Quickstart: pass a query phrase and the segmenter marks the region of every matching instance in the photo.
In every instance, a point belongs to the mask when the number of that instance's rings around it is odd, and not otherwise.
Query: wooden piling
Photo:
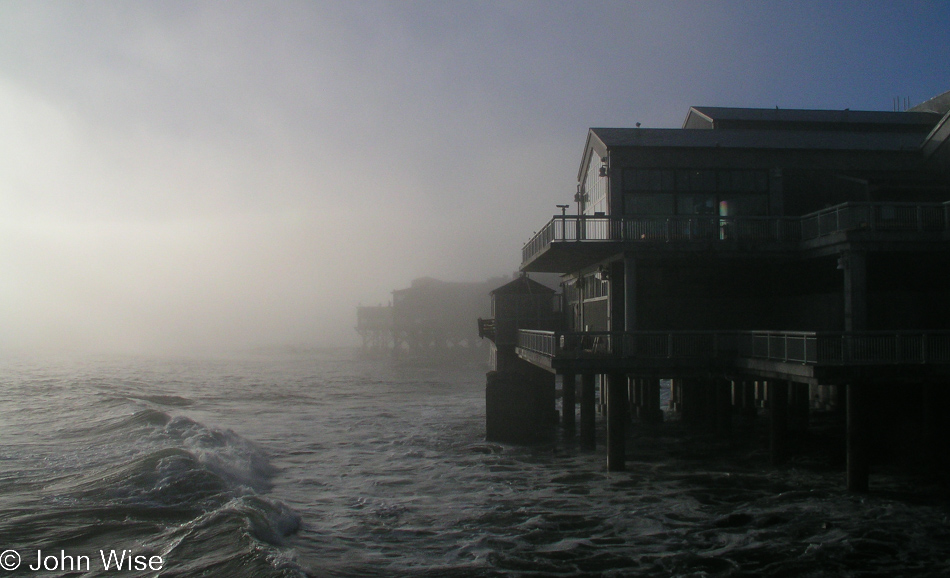
[[[625,467],[625,443],[627,415],[627,379],[625,374],[613,373],[607,376],[607,390],[608,446],[607,467],[609,471],[623,471]]]
[[[575,431],[576,417],[576,377],[574,372],[563,372],[562,377],[562,426],[567,433],[573,435]]]
[[[731,434],[732,428],[732,381],[720,378],[714,380],[716,431],[717,435],[721,437],[727,437]]]
[[[773,465],[782,464],[787,457],[788,429],[787,417],[788,411],[788,382],[777,380],[769,380],[767,385],[768,389],[767,393],[770,419],[770,459]]]
[[[642,387],[642,402],[640,408],[640,418],[643,423],[652,424],[662,423],[663,419],[663,414],[660,408],[660,380],[656,378],[641,379]]]
[[[867,402],[868,392],[868,383],[853,383],[847,384],[846,399],[847,423],[846,443],[847,457],[847,490],[851,492],[867,492],[869,488],[869,477],[870,465],[869,458]]]
[[[595,425],[596,421],[595,412],[595,374],[585,373],[582,376],[580,423],[580,440],[582,447],[589,449],[594,449],[596,445]]]

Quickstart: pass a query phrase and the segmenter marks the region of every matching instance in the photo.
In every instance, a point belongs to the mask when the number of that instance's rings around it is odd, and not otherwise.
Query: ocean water
[[[840,466],[832,457],[800,457],[779,468],[768,466],[768,455],[753,428],[742,442],[726,443],[667,424],[653,430],[632,429],[627,472],[606,473],[604,448],[583,452],[570,437],[532,448],[494,444],[484,441],[484,369],[480,367],[398,367],[385,360],[361,360],[351,349],[199,359],[3,357],[0,369],[0,574],[32,576],[611,576],[938,576],[950,574],[950,506],[942,489],[901,471],[876,472],[870,495],[847,495]]]

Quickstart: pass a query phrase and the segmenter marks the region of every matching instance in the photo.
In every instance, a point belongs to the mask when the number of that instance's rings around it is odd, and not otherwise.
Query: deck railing
[[[669,332],[563,332],[528,330],[520,330],[518,334],[518,347],[548,357],[562,356],[579,357],[619,357],[657,359],[711,359],[727,355],[735,355],[737,345],[736,332],[691,331]]]
[[[845,203],[806,215],[801,218],[802,238],[807,240],[846,230],[895,231],[941,231],[950,229],[950,203],[898,203]]]
[[[950,231],[950,202],[942,203],[845,203],[799,217],[645,216],[639,217],[569,216],[563,215],[555,216],[523,247],[523,262],[527,262],[555,242],[601,242],[606,241],[655,243],[660,242],[725,242],[790,243],[815,239],[838,232],[849,230],[890,231]]]
[[[789,332],[755,331],[726,332],[702,331],[566,332],[519,330],[518,347],[546,357],[583,358],[609,357],[680,360],[728,360],[738,357],[814,365],[853,365],[950,363],[950,331],[844,332]]]

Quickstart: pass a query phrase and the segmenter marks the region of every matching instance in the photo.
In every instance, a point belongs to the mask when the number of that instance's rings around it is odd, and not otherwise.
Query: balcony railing
[[[806,240],[846,230],[897,231],[942,231],[950,229],[950,203],[845,203],[801,217],[802,238]]]
[[[795,243],[849,230],[888,231],[950,231],[950,202],[944,203],[845,203],[799,217],[646,216],[642,217],[555,216],[523,247],[523,263],[528,262],[555,242],[595,242],[612,241],[636,243],[715,242]]]
[[[635,358],[647,360],[730,360],[738,357],[814,365],[846,365],[950,363],[950,331],[848,332],[781,332],[759,331],[723,332],[708,331],[566,332],[519,330],[517,347],[550,358]]]
[[[548,357],[563,356],[580,358],[585,357],[618,357],[656,359],[711,359],[727,355],[735,356],[737,343],[735,332],[690,331],[678,332],[563,332],[528,330],[520,330],[518,334],[518,347]]]

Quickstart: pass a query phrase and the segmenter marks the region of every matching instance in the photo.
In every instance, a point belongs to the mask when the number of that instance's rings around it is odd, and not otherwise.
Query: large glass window
[[[716,195],[704,194],[682,194],[677,196],[677,213],[683,215],[715,215],[717,212]]]
[[[668,215],[673,214],[675,195],[668,193],[636,193],[625,195],[626,211],[629,214],[644,215]]]
[[[723,216],[768,215],[768,171],[720,169],[671,169],[649,168],[645,169],[627,169],[623,170],[624,210],[627,215],[718,215]]]
[[[768,198],[764,195],[722,195],[719,204],[719,215],[725,217],[748,216],[753,216],[766,215],[768,211]]]

